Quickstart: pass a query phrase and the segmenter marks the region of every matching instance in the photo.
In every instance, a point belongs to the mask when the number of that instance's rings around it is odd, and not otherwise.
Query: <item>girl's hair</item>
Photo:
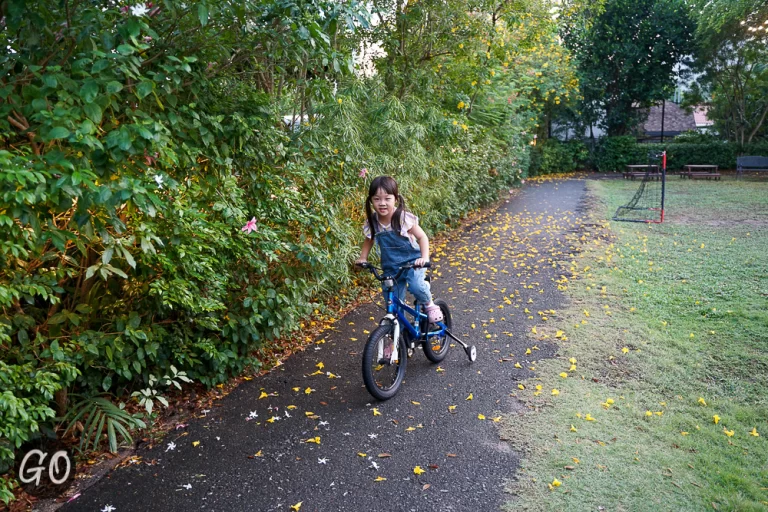
[[[365,205],[367,221],[370,229],[371,237],[373,239],[377,230],[372,208],[372,199],[381,188],[388,194],[394,195],[399,204],[391,220],[392,230],[399,235],[401,227],[401,217],[403,212],[407,211],[404,198],[399,194],[397,182],[392,177],[386,176],[380,176],[373,179],[371,183]]]

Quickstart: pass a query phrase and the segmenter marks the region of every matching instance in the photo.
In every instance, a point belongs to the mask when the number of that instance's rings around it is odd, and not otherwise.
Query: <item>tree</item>
[[[704,104],[709,106],[709,117],[714,120],[716,130],[725,138],[743,145],[752,142],[756,137],[765,136],[765,122],[768,115],[768,4],[760,0],[717,0],[703,3],[697,9],[698,23],[696,34],[696,60],[693,67],[700,75],[695,86],[685,99],[687,105]]]
[[[676,67],[690,52],[694,25],[683,0],[612,0],[605,3],[604,10],[596,12],[590,23],[565,25],[568,30],[563,34],[566,44],[577,56],[583,99],[579,109],[588,120],[599,119],[609,135],[622,135],[630,133],[643,119],[647,108],[666,97],[666,91],[675,85]]]

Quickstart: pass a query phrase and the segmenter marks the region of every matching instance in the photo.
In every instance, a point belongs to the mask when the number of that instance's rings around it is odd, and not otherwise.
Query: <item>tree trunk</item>
[[[67,411],[68,399],[68,391],[66,387],[61,389],[54,394],[54,400],[56,403],[56,412],[58,417],[64,417]]]

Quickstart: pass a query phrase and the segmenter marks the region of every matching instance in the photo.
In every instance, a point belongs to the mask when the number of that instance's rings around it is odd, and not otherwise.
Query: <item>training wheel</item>
[[[474,362],[476,359],[476,348],[473,344],[472,346],[468,346],[465,350],[469,358],[470,362]]]

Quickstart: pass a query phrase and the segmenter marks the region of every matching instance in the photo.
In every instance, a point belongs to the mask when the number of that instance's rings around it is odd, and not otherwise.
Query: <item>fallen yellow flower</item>
[[[413,470],[414,474],[419,475],[425,473],[425,469],[424,471],[420,466],[416,466]]]

